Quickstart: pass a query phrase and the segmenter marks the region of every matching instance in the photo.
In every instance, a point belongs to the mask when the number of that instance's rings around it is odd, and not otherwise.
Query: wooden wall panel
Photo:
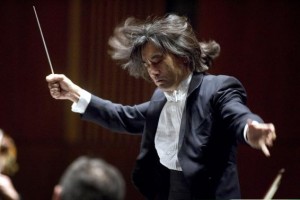
[[[51,73],[43,46],[41,38],[35,18],[32,5],[35,5],[38,13],[54,68],[55,72],[59,73],[65,70],[66,61],[67,11],[67,1],[43,1],[43,3],[36,1],[34,3],[31,1],[4,0],[0,2],[0,30],[1,34],[0,39],[0,89],[2,93],[0,101],[0,125],[2,129],[12,136],[16,143],[18,151],[18,161],[20,168],[19,172],[13,178],[14,184],[24,199],[50,199],[53,187],[65,166],[64,147],[62,137],[64,131],[62,110],[66,104],[51,100],[45,80],[46,75]]]
[[[248,93],[248,104],[250,108],[261,116],[267,122],[274,122],[278,137],[271,151],[271,158],[266,158],[258,151],[242,146],[239,155],[240,180],[243,198],[262,198],[280,169],[285,168],[286,172],[283,176],[283,180],[274,198],[298,198],[300,194],[300,184],[298,180],[300,163],[299,149],[300,129],[297,124],[299,120],[298,109],[299,111],[300,86],[298,82],[300,73],[297,59],[300,55],[299,22],[300,3],[296,1],[216,1],[202,0],[198,11],[198,29],[199,37],[203,40],[215,39],[221,46],[221,56],[216,60],[215,65],[211,72],[218,74],[226,74],[236,76],[244,85]]]

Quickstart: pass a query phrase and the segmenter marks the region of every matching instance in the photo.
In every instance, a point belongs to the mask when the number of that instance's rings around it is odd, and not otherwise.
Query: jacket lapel
[[[186,102],[182,116],[181,125],[180,124],[179,141],[179,149],[181,148],[185,132],[187,131],[185,131],[187,128],[187,115],[189,115],[192,113],[187,113],[187,109],[186,109],[188,105],[189,101],[192,97],[191,97],[193,93],[197,88],[200,89],[200,86],[202,82],[203,78],[203,73],[196,73],[196,71],[193,75],[188,91]]]
[[[142,144],[141,151],[139,157],[143,157],[150,149],[154,148],[154,139],[159,120],[160,114],[167,100],[166,99],[163,93],[160,89],[157,89],[151,99],[147,114],[146,122],[143,135],[142,136]]]

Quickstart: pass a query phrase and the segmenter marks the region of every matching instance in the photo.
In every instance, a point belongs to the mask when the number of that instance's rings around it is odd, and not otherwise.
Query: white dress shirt
[[[167,99],[167,101],[163,108],[161,113],[159,119],[158,125],[155,137],[155,147],[159,156],[161,164],[170,169],[175,170],[182,171],[182,170],[179,164],[177,155],[178,153],[179,131],[182,118],[182,114],[184,109],[188,90],[192,75],[189,76],[189,77],[181,82],[177,89],[172,92],[164,92]]]
[[[71,109],[73,112],[83,114],[85,111],[91,99],[91,93],[88,92],[84,90],[81,90],[79,93],[80,97],[78,102],[76,103],[75,101],[72,105]]]

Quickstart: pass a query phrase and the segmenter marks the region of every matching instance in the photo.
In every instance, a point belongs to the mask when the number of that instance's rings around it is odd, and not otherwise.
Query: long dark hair
[[[196,37],[192,27],[188,20],[185,16],[179,16],[172,13],[161,18],[153,17],[149,17],[144,21],[139,20],[131,17],[125,20],[123,24],[115,28],[113,36],[109,40],[109,44],[111,48],[109,52],[113,59],[117,61],[121,65],[123,69],[127,69],[132,76],[148,79],[148,75],[147,70],[143,67],[141,55],[142,48],[147,42],[151,42],[164,52],[173,54],[177,56],[187,59],[191,71],[204,72],[212,65],[212,60],[219,55],[220,49],[219,44],[214,41],[204,42],[199,42]]]

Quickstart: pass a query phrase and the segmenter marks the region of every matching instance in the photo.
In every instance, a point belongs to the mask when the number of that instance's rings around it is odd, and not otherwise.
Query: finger
[[[271,122],[269,125],[270,130],[274,132],[275,132],[275,128],[273,124]]]
[[[271,134],[273,139],[276,139],[276,135],[275,128],[273,124],[270,124],[269,126],[270,130],[270,134]]]
[[[55,98],[57,98],[59,96],[59,92],[55,91],[50,91],[51,96]]]
[[[62,81],[65,77],[63,74],[51,74],[47,76],[46,77],[46,81],[50,83]]]
[[[61,86],[59,84],[55,82],[56,83],[48,83],[48,88],[50,89],[54,88],[58,88]]]
[[[269,137],[267,138],[266,139],[266,144],[267,146],[272,147],[273,145],[273,139]]]
[[[261,145],[261,149],[265,155],[265,156],[270,157],[270,153],[265,143],[262,143]]]
[[[52,84],[52,87],[55,88],[60,88],[60,87],[59,83],[56,82]]]
[[[49,82],[53,82],[54,79],[56,79],[56,74],[51,74],[47,76],[46,77],[46,81]]]
[[[56,99],[60,99],[61,95],[61,93],[59,92],[55,92],[51,93],[52,97]]]
[[[273,124],[269,124],[269,129],[267,134],[266,141],[267,145],[272,145],[274,140],[276,139],[276,135],[274,126]]]
[[[273,132],[269,132],[266,138],[266,142],[268,146],[274,145],[273,144],[273,143],[276,138],[276,134]]]
[[[50,88],[50,93],[52,97],[57,98],[61,95],[61,91],[60,88],[55,88],[57,87],[53,88]]]
[[[60,87],[54,87],[49,89],[51,90],[49,91],[54,92],[61,91]]]

